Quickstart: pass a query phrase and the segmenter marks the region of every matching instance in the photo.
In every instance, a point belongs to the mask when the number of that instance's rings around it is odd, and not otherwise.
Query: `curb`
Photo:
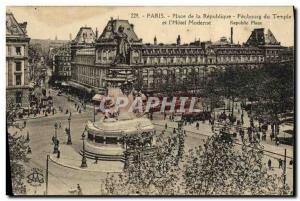
[[[84,169],[82,168],[69,165],[66,165],[58,162],[51,158],[53,157],[50,155],[49,158],[52,162],[60,166],[71,169],[76,170],[91,172],[107,173],[119,173],[124,171],[117,171],[119,172],[113,171],[100,171],[94,170]]]
[[[48,116],[43,116],[35,117],[25,118],[15,120],[17,121],[21,121],[35,119],[44,118],[53,117],[56,115],[52,115],[50,116],[49,114]]]

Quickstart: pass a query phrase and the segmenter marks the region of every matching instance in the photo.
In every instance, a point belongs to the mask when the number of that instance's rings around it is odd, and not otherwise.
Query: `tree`
[[[155,147],[151,151],[136,147],[135,150],[131,150],[130,163],[126,171],[117,175],[108,175],[106,180],[105,187],[107,194],[114,195],[163,195],[171,195],[178,194],[179,184],[179,178],[180,166],[178,166],[178,158],[182,154],[178,152],[180,145],[181,147],[183,142],[179,143],[179,138],[180,134],[176,136],[170,136],[166,138],[161,134],[157,137]]]
[[[207,140],[203,147],[199,147],[194,150],[190,150],[186,160],[183,176],[184,180],[185,194],[192,195],[275,195],[287,193],[288,189],[282,184],[282,178],[268,173],[265,165],[263,162],[263,148],[258,144],[252,144],[248,145],[244,143],[241,149],[225,139],[224,135],[220,134],[215,134]]]
[[[214,110],[218,105],[220,101],[220,95],[219,97],[220,92],[219,88],[217,86],[217,82],[215,78],[215,73],[212,74],[212,79],[207,80],[206,86],[204,88],[203,93],[203,97],[207,98],[210,106],[210,112],[213,112]]]
[[[10,164],[11,175],[12,187],[12,192],[15,194],[26,194],[26,187],[24,183],[25,173],[24,162],[28,162],[29,158],[27,157],[28,143],[25,137],[23,136],[19,136],[16,134],[9,134],[7,135],[8,139],[9,154]]]

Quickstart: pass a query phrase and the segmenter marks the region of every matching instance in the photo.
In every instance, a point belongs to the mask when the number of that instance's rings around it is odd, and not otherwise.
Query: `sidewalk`
[[[80,100],[75,98],[74,96],[73,98],[73,96],[62,93],[61,96],[65,97],[66,98],[70,98],[70,100],[78,104],[79,102],[80,104]],[[90,105],[86,104],[86,108],[93,109],[94,108],[93,105]]]
[[[104,172],[111,173],[122,172],[123,170],[124,165],[122,162],[110,161],[104,161],[98,160],[97,164],[95,164],[95,161],[87,158],[87,168],[82,168],[80,167],[82,158],[82,156],[72,148],[72,145],[69,145],[63,144],[61,145],[60,145],[59,149],[61,153],[60,158],[57,158],[57,154],[51,154],[50,156],[50,160],[55,163],[63,167],[78,170],[94,172]]]
[[[267,152],[272,152],[269,154],[275,154],[281,157],[285,156],[284,155],[284,151],[286,148],[287,152],[287,157],[291,159],[293,158],[293,147],[288,145],[280,144],[279,146],[271,145],[263,141],[261,141],[261,143],[264,147],[264,150]],[[208,137],[213,135],[213,133],[211,130],[211,126],[206,120],[206,123],[200,122],[199,121],[200,126],[199,127],[199,131],[196,127],[196,123],[194,123],[190,125],[183,126],[184,130],[186,130],[188,132],[192,132],[192,133],[204,135]],[[177,122],[171,122],[167,120],[153,120],[154,125],[158,125],[164,127],[167,122],[168,128],[173,127],[171,128],[176,128],[178,127]],[[238,135],[236,143],[237,144],[241,145],[242,144],[240,139]]]

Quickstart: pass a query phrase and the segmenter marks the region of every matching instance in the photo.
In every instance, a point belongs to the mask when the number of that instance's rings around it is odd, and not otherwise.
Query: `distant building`
[[[246,43],[242,45],[234,43],[233,29],[230,30],[230,38],[222,37],[218,42],[204,41],[195,41],[188,44],[182,44],[182,39],[180,35],[174,38],[174,43],[170,44],[159,43],[159,36],[155,35],[153,44],[145,43],[138,37],[134,30],[134,25],[129,23],[128,20],[110,19],[100,36],[96,32],[96,37],[93,36],[93,32],[91,28],[81,28],[78,33],[76,39],[71,43],[72,59],[72,66],[71,85],[79,92],[81,90],[85,97],[92,97],[94,93],[104,94],[110,85],[120,86],[125,83],[134,83],[135,88],[147,93],[175,92],[176,91],[187,92],[190,90],[201,90],[204,86],[212,71],[224,70],[228,66],[251,69],[260,67],[266,63],[277,62],[282,62],[279,52],[283,48],[269,29],[266,34],[263,29],[255,29]],[[126,36],[123,48],[122,50],[118,49],[118,40],[120,40],[120,33],[118,36],[118,31],[121,26],[124,31],[121,35]],[[121,61],[117,53],[123,51],[123,55]],[[83,30],[87,30],[87,35],[83,36]]]
[[[71,76],[71,55],[70,46],[71,45],[67,44],[59,48],[57,52],[54,56],[54,60],[53,63],[54,65],[53,70],[53,74],[57,76],[57,80],[63,81],[64,80],[69,80]]]
[[[52,68],[50,84],[55,84],[53,83],[59,84],[63,83],[65,81],[70,79],[71,75],[71,57],[70,42],[61,45],[57,47],[53,48],[50,49],[49,54],[50,59],[52,62]]]
[[[6,105],[8,109],[13,108],[17,106],[22,107],[29,107],[29,82],[28,59],[28,47],[30,39],[27,35],[26,28],[27,22],[22,23],[18,23],[14,16],[11,12],[6,12],[6,101],[7,101]]]

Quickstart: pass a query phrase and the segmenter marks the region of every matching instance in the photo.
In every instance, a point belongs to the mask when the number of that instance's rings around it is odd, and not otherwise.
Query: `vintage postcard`
[[[295,191],[295,81],[294,10],[293,6],[279,7],[170,7],[55,6],[7,6],[6,11],[6,78],[7,176],[7,194],[17,196],[171,196],[295,196]]]

